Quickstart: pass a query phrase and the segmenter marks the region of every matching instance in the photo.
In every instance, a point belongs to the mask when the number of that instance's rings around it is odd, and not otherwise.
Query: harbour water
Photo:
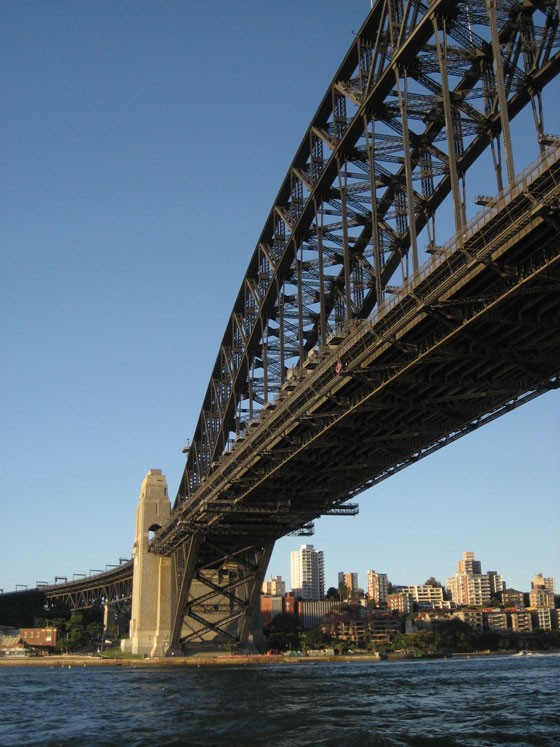
[[[560,654],[459,659],[376,662],[295,663],[185,667],[8,667],[0,669],[0,746],[104,746],[205,745],[293,747],[305,745],[404,747],[487,747],[498,745],[521,747],[556,747],[560,742]]]

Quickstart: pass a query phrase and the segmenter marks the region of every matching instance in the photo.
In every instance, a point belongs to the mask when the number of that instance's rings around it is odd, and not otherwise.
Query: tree
[[[349,589],[347,585],[344,581],[341,581],[338,586],[338,592],[340,601],[344,601],[348,599],[349,595]]]
[[[322,631],[320,627],[309,631],[304,632],[301,636],[301,644],[304,651],[311,649],[321,649],[329,647],[332,647],[333,639],[331,635]]]
[[[268,637],[268,643],[270,648],[280,651],[299,649],[300,643],[298,622],[296,618],[293,614],[285,613],[280,613],[274,617],[271,623],[271,630]]]
[[[328,600],[330,599],[333,600],[339,600],[339,594],[338,590],[334,587],[329,587],[326,593],[326,597],[324,597]]]
[[[442,584],[432,576],[432,577],[426,580],[425,584],[426,586],[430,586],[438,588],[442,588]]]

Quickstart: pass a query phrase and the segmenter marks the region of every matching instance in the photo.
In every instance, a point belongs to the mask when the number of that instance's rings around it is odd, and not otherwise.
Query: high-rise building
[[[463,552],[463,559],[458,561],[457,568],[457,572],[471,575],[474,574],[480,574],[482,573],[480,561],[475,560],[475,553],[471,551]]]
[[[369,600],[374,602],[376,606],[386,603],[389,587],[388,575],[384,573],[378,573],[373,570],[368,570],[367,576],[368,582],[368,596]]]
[[[302,545],[299,550],[291,551],[291,577],[292,591],[296,596],[300,596],[305,600],[322,600],[324,597],[324,562],[323,551],[315,550],[313,545]]]
[[[358,574],[352,572],[348,573],[342,572],[338,572],[338,579],[339,589],[341,584],[345,584],[348,594],[348,598],[351,599],[357,594],[358,588]]]
[[[482,574],[480,561],[475,560],[474,552],[464,552],[462,560],[458,561],[458,570],[454,577],[447,579],[446,585],[453,601],[459,605],[476,606],[489,605],[492,595],[490,578],[488,574]],[[495,583],[501,583],[501,578],[494,571],[492,575],[500,580]]]
[[[500,598],[506,587],[506,585],[501,575],[494,571],[489,570],[487,573],[489,579],[491,596],[494,597]]]
[[[534,577],[531,583],[531,589],[537,589],[541,588],[550,591],[554,594],[555,588],[554,581],[554,577],[543,577],[543,573],[537,573]]]

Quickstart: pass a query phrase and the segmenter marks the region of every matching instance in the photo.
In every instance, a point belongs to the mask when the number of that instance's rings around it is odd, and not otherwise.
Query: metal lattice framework
[[[170,523],[157,532],[150,549],[173,557],[176,606],[170,648],[247,639],[274,540],[290,532],[312,533],[314,518],[328,513],[354,514],[358,507],[345,501],[418,459],[560,383],[560,142],[545,133],[542,90],[560,71],[557,2],[483,2],[379,0],[366,19],[320,105],[288,171],[253,254],[224,335],[190,448]],[[527,172],[516,176],[511,120],[530,105],[541,157]],[[481,155],[488,154],[495,180],[494,196],[478,199],[486,208],[468,221],[470,173]]]
[[[438,252],[438,210],[450,194],[456,232],[461,232],[466,223],[467,170],[488,147],[492,151],[497,193],[513,182],[515,173],[510,121],[529,103],[535,115],[536,137],[542,148],[546,146],[541,90],[559,71],[557,2],[468,1],[440,0],[428,4],[416,1],[390,0],[376,4],[354,41],[308,129],[287,174],[258,241],[224,335],[189,452],[175,506],[190,497],[268,403],[274,402],[292,371],[353,321],[374,316],[417,272],[425,252]]]

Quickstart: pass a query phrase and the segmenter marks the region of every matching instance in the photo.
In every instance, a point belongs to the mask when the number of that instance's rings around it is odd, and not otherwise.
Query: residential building
[[[387,574],[383,573],[378,573],[373,570],[368,570],[367,576],[368,582],[368,599],[378,606],[384,605],[387,601],[387,597],[389,588],[389,583]]]
[[[532,632],[533,627],[532,624],[532,617],[529,611],[520,610],[510,611],[509,613],[511,625],[511,630],[514,632]]]
[[[464,574],[471,575],[476,574],[478,575],[482,573],[480,561],[475,560],[475,553],[471,551],[463,552],[463,558],[458,563],[457,572],[460,574]]]
[[[514,589],[510,588],[504,590],[501,595],[502,603],[504,607],[514,607],[522,609],[524,608],[525,604],[524,600],[525,598],[524,592],[518,591]]]
[[[302,545],[299,550],[291,551],[291,576],[292,592],[303,599],[316,601],[324,599],[324,562],[323,551],[315,550],[313,545]]]
[[[555,592],[554,579],[551,577],[543,577],[542,573],[538,573],[534,577],[531,583],[531,590],[529,593],[529,607],[554,609],[555,605]]]
[[[543,577],[542,573],[537,573],[534,577],[531,583],[531,589],[543,588],[549,590],[554,594],[555,590],[554,579],[553,577]]]
[[[490,579],[488,574],[481,574],[481,562],[474,559],[474,552],[464,552],[462,560],[458,561],[458,570],[454,577],[447,579],[446,585],[453,601],[459,605],[478,606],[488,605],[492,596]]]
[[[533,630],[551,631],[553,629],[552,622],[553,617],[551,613],[551,609],[543,607],[532,611]]]
[[[323,632],[343,640],[359,645],[367,644],[370,640],[380,643],[390,642],[391,638],[402,630],[402,625],[399,617],[389,612],[376,610],[367,611],[362,607],[357,606],[343,613],[332,612],[326,615],[321,626]]]
[[[409,592],[399,591],[398,592],[394,592],[387,595],[387,608],[390,610],[397,611],[406,614],[408,614],[413,611],[413,601],[412,596]]]
[[[488,576],[490,585],[490,592],[491,596],[497,598],[501,598],[501,595],[507,586],[503,580],[502,576],[495,571],[487,571]]]
[[[470,625],[473,630],[480,631],[484,630],[484,615],[482,611],[478,610],[469,610],[465,609],[453,612],[452,617],[459,619]]]
[[[443,588],[429,585],[415,585],[411,586],[394,586],[392,591],[409,594],[413,603],[417,605],[419,609],[425,609],[443,606]]]
[[[267,595],[274,596],[284,596],[286,592],[286,586],[284,581],[282,580],[281,576],[277,576],[274,578],[271,576],[269,580],[264,582],[262,588],[262,593]]]
[[[552,590],[542,587],[535,588],[532,588],[529,594],[529,606],[533,608],[543,608],[554,609],[555,605],[555,600],[554,593]]]
[[[508,615],[504,612],[496,612],[494,611],[485,613],[486,620],[486,624],[489,630],[499,632],[507,632],[508,628]]]

